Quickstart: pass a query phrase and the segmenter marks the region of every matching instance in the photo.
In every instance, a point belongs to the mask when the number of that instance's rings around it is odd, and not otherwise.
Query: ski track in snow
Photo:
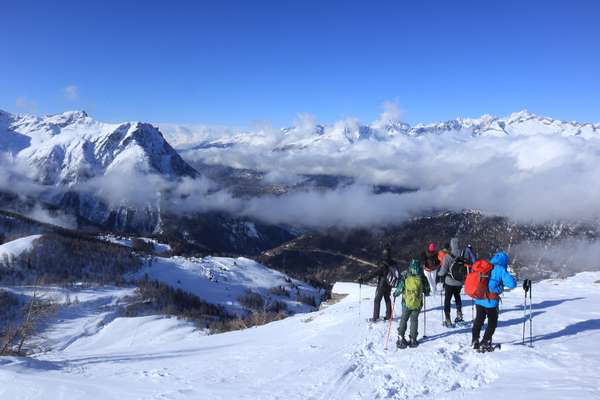
[[[514,399],[599,399],[600,352],[597,343],[600,338],[600,282],[600,273],[583,273],[566,280],[545,281],[534,286],[534,347],[521,346],[523,292],[519,288],[505,295],[495,340],[503,344],[502,351],[479,355],[470,349],[470,325],[453,329],[442,328],[439,297],[430,297],[426,337],[416,349],[395,350],[397,319],[393,322],[388,351],[383,348],[388,323],[369,324],[365,319],[372,307],[373,288],[362,288],[361,321],[358,315],[358,287],[353,284],[336,284],[335,292],[350,294],[339,302],[314,313],[298,315],[257,328],[217,335],[205,335],[183,321],[155,316],[120,319],[114,312],[118,299],[130,292],[117,288],[79,290],[80,304],[61,312],[45,333],[53,350],[32,358],[0,357],[0,399],[163,399],[450,399],[493,396]],[[470,302],[463,297],[465,318],[471,318]],[[423,335],[423,317],[421,313],[419,335]]]

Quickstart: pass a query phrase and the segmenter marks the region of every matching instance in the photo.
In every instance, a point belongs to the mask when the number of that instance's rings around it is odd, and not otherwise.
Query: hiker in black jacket
[[[380,262],[378,267],[372,272],[363,277],[359,278],[359,283],[361,284],[377,277],[377,287],[374,302],[373,316],[371,321],[376,323],[379,319],[380,313],[380,304],[382,299],[384,299],[386,304],[386,315],[384,320],[389,320],[392,316],[391,297],[391,288],[387,280],[387,275],[391,268],[395,268],[396,264],[392,257],[390,246],[386,246],[383,251],[383,260]]]

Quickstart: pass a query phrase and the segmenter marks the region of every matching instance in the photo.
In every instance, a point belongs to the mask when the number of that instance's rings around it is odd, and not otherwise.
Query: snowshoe
[[[443,324],[446,328],[455,328],[456,326],[450,319],[446,319]]]
[[[482,353],[489,352],[493,352],[493,351],[501,349],[501,345],[499,344],[492,344],[491,342],[487,342],[485,343],[481,343],[478,352]]]
[[[457,315],[457,316],[454,321],[455,324],[461,324],[465,322],[463,317],[462,312],[458,312]]]
[[[404,338],[399,338],[396,344],[398,349],[406,349],[409,344]]]
[[[410,339],[409,347],[414,348],[418,347],[419,344],[417,340],[413,338]]]

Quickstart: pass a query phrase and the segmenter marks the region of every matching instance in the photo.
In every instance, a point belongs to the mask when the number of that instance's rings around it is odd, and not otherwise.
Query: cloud
[[[316,227],[336,226],[355,227],[392,224],[435,210],[478,209],[490,214],[503,215],[519,221],[578,220],[600,218],[600,169],[600,134],[563,136],[552,131],[546,133],[535,130],[526,135],[473,136],[473,128],[467,127],[463,131],[419,136],[395,135],[383,140],[364,136],[363,126],[356,119],[348,118],[321,129],[313,115],[299,114],[293,129],[282,132],[267,125],[244,130],[225,128],[175,126],[175,134],[167,132],[167,139],[174,135],[180,148],[185,158],[204,163],[226,165],[263,171],[263,184],[287,187],[289,193],[244,199],[237,198],[219,184],[205,178],[170,180],[165,177],[123,170],[92,178],[70,189],[94,194],[112,207],[133,206],[147,208],[160,208],[182,213],[218,210],[275,223]],[[305,176],[315,174],[350,177],[355,184],[329,189],[298,189]],[[21,168],[13,161],[5,171],[13,171],[14,179],[0,173],[0,186],[17,187],[23,192],[40,193],[45,188],[18,177],[28,166]],[[185,139],[188,134],[202,142],[219,139],[223,146],[198,149]],[[375,194],[373,185],[388,185],[410,189],[410,192]],[[399,116],[397,104],[391,102],[376,121]],[[283,145],[293,146],[282,150]]]
[[[69,229],[73,229],[77,228],[77,220],[75,216],[65,214],[60,211],[49,212],[49,211],[36,204],[32,210],[27,214],[28,217],[38,221],[58,226]]]
[[[519,271],[521,278],[534,279],[553,277],[565,277],[578,272],[596,270],[600,270],[600,242],[591,240],[573,239],[563,239],[563,240],[551,242],[547,241],[522,242],[514,246],[513,251],[513,260],[523,267]]]
[[[36,113],[37,111],[37,106],[36,102],[30,99],[24,98],[26,97],[18,96],[15,101],[15,105],[17,109],[28,113]]]
[[[385,125],[391,121],[401,121],[403,113],[399,105],[398,101],[385,101],[383,104],[383,111],[378,117],[371,125],[373,127],[379,129],[383,128]]]
[[[280,132],[261,132],[270,139],[252,140],[225,148],[210,148],[183,152],[184,158],[264,171],[271,182],[286,183],[286,176],[291,183],[308,174],[320,174],[352,177],[357,185],[329,191],[306,191],[277,196],[266,196],[246,202],[242,211],[243,215],[256,216],[271,222],[297,224],[359,226],[400,222],[406,218],[435,209],[479,209],[487,213],[507,216],[519,221],[533,221],[593,219],[600,217],[600,186],[592,183],[600,181],[600,135],[597,129],[590,135],[563,136],[549,124],[528,127],[528,134],[474,136],[473,126],[468,126],[463,131],[415,136],[397,135],[386,140],[357,139],[351,144],[344,144],[343,138],[356,139],[360,125],[355,119],[346,119],[326,127],[322,135],[315,134],[316,120],[310,117],[299,117],[295,127],[284,135]],[[410,193],[375,195],[370,189],[370,185],[392,185],[415,190]],[[376,129],[377,123],[399,115],[398,106],[390,102],[372,127]],[[300,146],[282,151],[275,150],[283,143],[288,145],[295,142]]]
[[[65,98],[66,99],[70,101],[76,101],[80,99],[80,90],[78,86],[76,85],[70,84],[72,85],[68,85],[62,89],[63,94]]]

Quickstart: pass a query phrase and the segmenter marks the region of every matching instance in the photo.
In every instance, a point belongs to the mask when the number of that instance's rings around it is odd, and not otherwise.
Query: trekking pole
[[[444,319],[445,321],[444,315],[443,298],[443,294],[444,290],[443,288],[440,292],[440,301],[441,315],[442,319],[441,320],[443,326],[444,324]]]
[[[427,308],[426,303],[426,297],[424,293],[423,294],[424,314],[423,312],[424,319],[424,328],[423,339],[425,339],[427,337],[426,332],[426,326],[427,328],[426,319]]]
[[[532,336],[532,283],[533,282],[529,281],[529,297],[530,311],[529,315],[530,329],[530,347],[533,347]]]
[[[394,317],[395,305],[395,299],[396,301],[395,297],[394,300],[392,304],[392,310],[391,316],[388,322],[388,328],[386,336],[384,351],[388,349],[389,335],[390,337],[392,322]]]
[[[530,286],[530,282],[527,278],[523,283],[524,296],[523,315],[523,319],[522,340],[522,345],[526,344],[525,343],[525,334],[527,318],[527,296]]]
[[[358,308],[359,324],[361,321],[361,303],[362,295],[361,293],[362,285],[363,284],[359,283],[359,295],[358,304]]]

